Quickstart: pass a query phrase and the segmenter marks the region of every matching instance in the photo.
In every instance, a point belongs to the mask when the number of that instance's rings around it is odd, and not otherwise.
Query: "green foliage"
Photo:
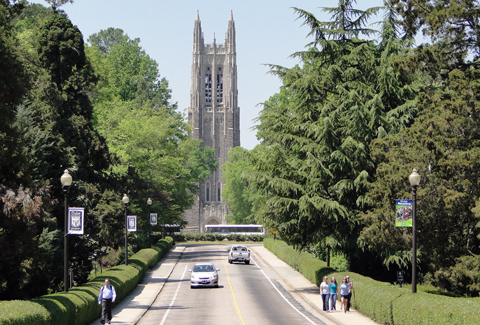
[[[89,36],[88,41],[90,44],[95,46],[98,50],[102,54],[106,57],[110,52],[112,47],[117,44],[121,42],[124,37],[124,33],[122,29],[114,28],[111,27],[106,30],[102,30]]]
[[[173,242],[171,237],[161,240],[151,249],[142,250],[131,258],[129,266],[119,266],[111,268],[100,276],[82,286],[72,288],[66,293],[60,293],[42,296],[31,301],[0,301],[0,324],[78,324],[78,325],[91,323],[100,316],[101,308],[97,302],[98,293],[106,278],[109,278],[117,293],[116,305],[131,292],[142,279],[146,272],[160,260],[171,248]]]
[[[293,249],[284,242],[280,240],[275,240],[272,238],[265,238],[263,242],[265,247],[286,263],[299,272],[310,281],[318,286],[323,281],[323,277],[333,272],[334,268],[327,267],[326,263],[317,259],[308,253],[298,251]]]
[[[229,223],[237,224],[260,223],[264,221],[255,219],[255,214],[265,206],[262,195],[258,193],[254,187],[248,185],[247,179],[245,173],[252,168],[249,164],[247,159],[248,155],[261,155],[262,146],[258,146],[249,152],[241,147],[232,148],[228,154],[228,162],[222,165],[223,173],[223,178],[225,182],[222,193],[223,199],[228,203],[228,208],[233,212],[225,217]]]
[[[475,324],[478,320],[480,316],[479,308],[480,298],[453,298],[449,297],[432,295],[420,292],[415,294],[410,294],[406,293],[396,299],[393,303],[391,308],[394,322],[395,325],[417,324],[421,325],[452,324],[460,324],[464,325],[471,324]]]
[[[333,269],[325,267],[325,263],[317,260],[310,256],[302,258],[301,253],[281,241],[266,238],[264,242],[265,247],[274,253],[279,258],[297,270],[313,283],[318,286],[324,276],[334,277],[338,280],[348,275],[353,284],[352,298],[351,302],[352,307],[364,315],[381,324],[404,324],[432,324],[475,324],[480,314],[479,308],[480,298],[454,298],[429,294],[422,292],[412,294],[409,287],[399,288],[388,283],[380,282],[353,272],[338,272],[332,273]],[[308,276],[316,266],[318,275],[314,278]]]
[[[407,35],[413,36],[420,32],[431,39],[433,43],[436,43],[438,49],[452,65],[464,65],[469,56],[473,55],[474,61],[480,53],[480,42],[478,30],[480,29],[480,23],[478,19],[480,14],[480,10],[478,1],[437,0],[433,1],[425,0],[390,0],[389,2],[395,7],[397,11],[402,17],[401,23]]]
[[[376,252],[388,263],[406,264],[411,258],[411,230],[394,227],[394,199],[411,197],[407,178],[413,168],[417,168],[423,176],[418,191],[417,217],[419,264],[422,272],[434,274],[440,277],[432,282],[445,288],[452,288],[459,284],[458,279],[448,279],[443,274],[456,263],[456,258],[465,255],[479,255],[478,205],[480,194],[480,188],[471,180],[478,179],[478,135],[480,128],[478,113],[479,103],[479,70],[471,69],[465,72],[452,70],[442,86],[437,89],[428,89],[421,93],[419,101],[419,115],[412,126],[396,135],[377,141],[372,152],[373,158],[378,165],[376,181],[370,185],[370,204],[374,208],[362,217],[366,225],[360,238],[360,245]],[[465,287],[464,292],[473,292]]]
[[[112,170],[117,174],[130,179],[132,174],[136,175],[138,181],[130,183],[128,187],[139,196],[155,198],[152,208],[162,211],[159,219],[165,223],[180,224],[183,211],[193,204],[195,195],[198,191],[197,183],[205,179],[217,165],[213,155],[213,149],[201,147],[201,143],[188,136],[188,126],[183,120],[183,116],[175,111],[176,105],[169,102],[171,96],[167,81],[159,75],[157,63],[146,54],[139,44],[139,39],[132,40],[120,30],[109,29],[91,36],[92,47],[86,50],[98,74],[99,82],[95,90],[95,126],[99,133],[105,137],[110,151],[119,159]]]
[[[15,324],[22,325],[33,324],[44,325],[51,324],[52,320],[51,315],[47,309],[41,305],[37,303],[32,301],[12,300],[13,301],[2,301],[0,304],[1,311],[0,316],[0,324]],[[13,318],[12,315],[17,316]]]
[[[250,223],[253,221],[251,216],[253,207],[252,204],[253,199],[252,197],[255,192],[254,189],[248,188],[247,182],[242,177],[242,172],[250,167],[244,157],[245,157],[246,149],[239,147],[233,147],[228,154],[229,161],[223,164],[221,167],[223,171],[223,178],[225,181],[225,185],[223,186],[222,197],[227,203],[229,208],[232,212],[232,214],[227,216],[226,217],[229,222],[235,224],[245,224]]]
[[[353,256],[360,255],[356,241],[360,227],[356,212],[365,210],[367,202],[367,184],[374,177],[376,166],[370,155],[371,142],[409,126],[415,113],[415,97],[414,76],[399,69],[397,63],[409,54],[408,44],[395,38],[391,34],[380,47],[371,41],[356,39],[360,35],[369,35],[372,31],[365,28],[367,18],[379,9],[373,8],[365,11],[353,10],[351,1],[340,1],[338,8],[327,10],[335,16],[332,23],[318,22],[312,14],[296,9],[300,16],[310,26],[320,48],[296,54],[302,58],[302,65],[289,69],[272,65],[272,72],[280,77],[283,83],[280,92],[265,102],[259,118],[258,135],[264,147],[262,155],[248,157],[251,167],[244,174],[249,185],[264,196],[265,208],[257,212],[255,217],[276,230],[282,239],[300,249],[312,244],[321,244],[323,250],[331,249],[345,254],[351,262]]]
[[[257,242],[262,242],[265,236],[261,235],[244,235],[230,234],[226,236],[218,234],[204,233],[197,234],[187,233],[175,234],[175,242],[192,241],[225,241],[225,240],[237,242],[250,242],[248,241]]]
[[[439,286],[446,289],[449,293],[453,293],[459,295],[467,295],[473,297],[477,297],[480,290],[480,281],[479,277],[480,271],[480,258],[477,256],[462,256],[456,259],[456,264],[446,269],[437,270],[434,275]]]

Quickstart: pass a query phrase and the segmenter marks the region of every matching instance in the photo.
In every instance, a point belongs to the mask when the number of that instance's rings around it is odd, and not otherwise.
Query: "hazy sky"
[[[172,90],[173,102],[178,102],[179,110],[184,113],[189,105],[193,40],[193,29],[198,9],[205,43],[212,43],[215,34],[217,44],[223,44],[230,14],[232,9],[236,28],[238,89],[240,112],[241,146],[249,150],[259,143],[256,137],[256,132],[250,129],[261,108],[258,104],[263,102],[278,91],[281,84],[277,77],[268,74],[269,68],[263,64],[274,64],[292,68],[299,60],[288,58],[292,53],[304,50],[305,45],[312,39],[306,39],[309,29],[305,26],[301,27],[303,21],[298,19],[291,7],[301,8],[314,14],[319,20],[328,21],[331,17],[321,11],[320,7],[335,7],[339,1],[309,0],[243,0],[239,1],[217,0],[139,0],[135,1],[113,0],[77,0],[72,4],[66,4],[61,8],[67,13],[73,24],[78,26],[86,41],[90,35],[110,27],[122,29],[131,38],[140,38],[140,44],[147,54],[157,62],[160,74],[167,79]],[[357,0],[360,9],[383,5],[383,0]],[[31,2],[49,5],[44,1],[36,0]],[[372,22],[381,20],[383,14]]]

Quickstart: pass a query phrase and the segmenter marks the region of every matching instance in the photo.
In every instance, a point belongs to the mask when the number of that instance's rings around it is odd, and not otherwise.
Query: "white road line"
[[[254,262],[255,264],[261,271],[271,284],[275,289],[281,296],[293,309],[310,322],[310,323],[315,324],[315,322],[314,322],[301,312],[287,300],[285,296],[281,293],[268,276],[267,276],[263,270],[258,264]],[[254,260],[251,257],[252,261]]]
[[[160,325],[163,325],[165,322],[169,313],[169,312],[175,301],[180,287],[182,283],[182,281],[180,281],[177,287],[176,291],[168,308],[160,323]],[[181,280],[183,280],[185,273],[187,269],[187,265],[185,265],[185,268],[181,278]]]

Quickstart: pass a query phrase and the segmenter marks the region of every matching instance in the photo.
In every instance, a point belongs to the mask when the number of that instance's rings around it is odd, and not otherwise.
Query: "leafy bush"
[[[465,325],[476,324],[480,318],[480,298],[454,298],[441,295],[436,295],[420,292],[412,294],[409,287],[400,288],[389,283],[380,282],[353,272],[341,272],[331,273],[333,269],[326,267],[326,263],[318,260],[311,256],[303,256],[303,254],[310,255],[306,253],[300,253],[282,241],[264,238],[264,246],[288,264],[301,273],[310,281],[318,286],[324,276],[335,277],[339,283],[348,274],[353,283],[352,302],[352,307],[378,323],[390,325],[427,325],[452,324]],[[313,277],[311,272],[316,273]]]
[[[0,324],[50,324],[57,325],[70,324],[77,324],[82,325],[91,323],[100,316],[101,308],[97,303],[97,298],[100,288],[104,284],[105,278],[109,278],[116,290],[117,296],[116,304],[120,303],[136,286],[143,278],[149,268],[156,264],[172,246],[173,238],[168,237],[161,240],[150,249],[141,250],[130,258],[128,266],[122,265],[113,267],[83,286],[71,288],[68,293],[63,292],[42,296],[31,301],[0,301]]]
[[[310,281],[318,286],[323,280],[324,276],[334,271],[332,267],[327,267],[326,263],[317,259],[310,254],[304,252],[300,252],[295,250],[282,241],[271,238],[265,238],[263,241],[265,247],[274,253],[274,254],[293,268],[301,273]]]

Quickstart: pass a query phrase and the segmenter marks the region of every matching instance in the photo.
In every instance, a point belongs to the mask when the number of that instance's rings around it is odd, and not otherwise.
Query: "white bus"
[[[242,224],[234,225],[230,225],[205,225],[205,232],[208,233],[226,235],[232,234],[243,235],[265,235],[265,230],[262,225]]]

